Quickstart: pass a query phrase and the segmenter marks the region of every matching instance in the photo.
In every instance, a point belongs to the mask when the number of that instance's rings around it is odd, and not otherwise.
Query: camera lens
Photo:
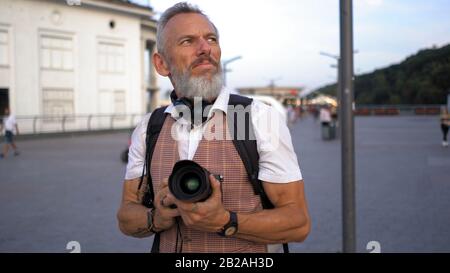
[[[205,200],[211,195],[212,191],[210,184],[209,177],[209,172],[197,163],[193,161],[189,160],[181,160],[176,163],[169,178],[169,189],[174,196],[178,199],[187,202],[196,202]]]
[[[189,173],[182,177],[181,180],[181,187],[184,193],[192,194],[196,192],[200,187],[201,181],[199,177],[194,173]]]

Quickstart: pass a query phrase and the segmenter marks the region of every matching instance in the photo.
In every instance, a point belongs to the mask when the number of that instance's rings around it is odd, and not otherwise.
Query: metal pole
[[[353,100],[354,96],[353,87],[353,41],[352,18],[352,0],[340,0],[340,51],[342,74],[342,81],[340,87],[342,110],[341,109],[342,116],[341,120],[342,124],[341,138],[342,170],[342,190],[343,230],[343,252],[348,253],[356,252],[356,231],[355,198],[354,145],[354,130],[353,107]]]
[[[342,107],[342,97],[341,92],[343,79],[343,75],[342,62],[340,56],[337,60],[338,64],[337,67],[338,65],[337,71],[338,69],[337,76],[338,77],[337,84],[337,99],[338,103],[337,107],[337,116],[338,114],[337,120],[339,127],[338,133],[338,138],[341,139],[342,133],[342,118],[343,114]]]
[[[337,62],[336,69],[337,67],[337,90],[336,95],[338,106],[338,123],[341,118],[341,94],[341,84],[343,79],[342,78],[342,72],[341,57],[336,55],[321,51],[319,54],[325,56],[330,57],[336,60]],[[340,137],[340,132],[339,135],[338,137]]]
[[[222,66],[223,72],[222,70],[224,83],[225,87],[227,85],[226,78],[226,73],[230,71],[227,69],[227,65],[232,62],[238,60],[242,58],[242,56],[236,56],[232,58],[225,61],[223,61]]]

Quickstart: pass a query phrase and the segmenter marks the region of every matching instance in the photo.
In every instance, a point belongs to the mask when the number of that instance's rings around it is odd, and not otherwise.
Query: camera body
[[[171,174],[169,177],[168,186],[171,193],[179,200],[193,203],[203,201],[209,198],[212,193],[209,176],[211,173],[200,165],[192,160],[179,160],[174,166]],[[216,179],[222,182],[224,178],[220,175],[214,175]]]

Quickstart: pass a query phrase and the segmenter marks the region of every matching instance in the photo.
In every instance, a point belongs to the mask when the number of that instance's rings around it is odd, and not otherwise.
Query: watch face
[[[232,226],[230,227],[228,227],[225,231],[225,236],[230,236],[235,234],[237,230],[236,231],[236,227]]]

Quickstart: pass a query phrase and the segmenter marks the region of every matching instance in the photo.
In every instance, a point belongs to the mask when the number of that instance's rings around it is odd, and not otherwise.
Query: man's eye
[[[184,39],[186,40],[182,40],[180,44],[183,45],[190,45],[191,44],[191,40],[189,39]]]
[[[215,43],[217,42],[217,38],[215,37],[209,37],[208,40],[208,42]]]

